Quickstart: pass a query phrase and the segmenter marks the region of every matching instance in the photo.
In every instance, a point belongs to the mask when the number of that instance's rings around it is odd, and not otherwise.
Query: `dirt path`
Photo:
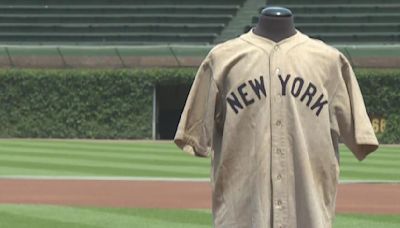
[[[0,203],[52,204],[67,205],[101,206],[104,207],[130,207],[153,208],[210,208],[211,204],[210,200],[211,196],[208,182],[154,181],[136,181],[84,180],[20,180],[4,179],[0,181]],[[340,184],[337,199],[337,211],[341,213],[362,213],[385,214],[400,214],[400,184]]]

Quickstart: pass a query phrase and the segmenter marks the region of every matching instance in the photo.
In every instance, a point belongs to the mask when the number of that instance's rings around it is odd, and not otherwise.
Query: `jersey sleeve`
[[[361,161],[370,153],[376,150],[379,144],[376,137],[367,113],[363,99],[356,77],[350,64],[345,56],[341,55],[340,58],[341,65],[340,72],[340,76],[330,108],[331,113],[333,117],[334,129],[348,148],[352,151],[356,158]]]
[[[207,57],[200,66],[196,75],[190,91],[183,111],[180,120],[174,140],[175,144],[184,151],[195,156],[206,157],[210,154],[214,129],[214,119],[217,102],[218,93],[218,89],[213,77],[212,65]]]

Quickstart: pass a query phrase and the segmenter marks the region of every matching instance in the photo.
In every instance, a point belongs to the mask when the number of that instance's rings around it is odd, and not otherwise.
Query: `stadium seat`
[[[221,0],[214,1],[210,0],[201,1],[189,0],[171,0],[167,1],[157,0],[153,1],[137,0],[133,1],[127,0],[86,0],[36,1],[18,0],[14,1],[6,0],[0,2],[0,43],[33,43],[58,42],[62,43],[79,42],[79,38],[85,43],[109,44],[111,42],[116,44],[147,43],[212,43],[240,8],[244,0],[225,1]]]
[[[330,43],[395,43],[400,41],[400,7],[400,2],[393,0],[380,1],[379,4],[371,1],[343,0],[335,1],[334,3],[326,1],[318,1],[318,4],[312,4],[314,0],[302,0],[298,1],[284,0],[279,3],[293,11],[296,28],[301,31],[314,38],[317,38]],[[256,24],[258,20],[258,16],[262,9],[260,8],[257,15],[252,18],[251,25],[245,26],[244,31],[247,31]],[[272,4],[277,1],[268,1]]]

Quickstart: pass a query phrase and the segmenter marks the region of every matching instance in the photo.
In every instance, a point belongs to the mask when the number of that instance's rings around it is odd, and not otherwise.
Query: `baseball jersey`
[[[362,160],[379,146],[368,117],[360,89],[348,60],[337,50],[320,41],[312,39],[298,31],[292,36],[279,42],[274,42],[250,31],[239,37],[217,45],[207,55],[199,68],[185,105],[175,137],[175,143],[186,152],[201,157],[211,156],[212,165],[211,172],[212,208],[214,228],[331,228],[335,212],[335,204],[339,170],[339,160],[338,143],[340,139],[348,146],[357,159]]]

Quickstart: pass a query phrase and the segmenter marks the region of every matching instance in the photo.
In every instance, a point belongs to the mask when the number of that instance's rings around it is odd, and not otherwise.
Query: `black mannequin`
[[[260,36],[265,37],[275,42],[278,42],[295,34],[296,34],[296,30],[294,25],[292,12],[289,9],[281,7],[267,7],[262,10],[259,20],[256,26],[253,30],[254,33]]]

